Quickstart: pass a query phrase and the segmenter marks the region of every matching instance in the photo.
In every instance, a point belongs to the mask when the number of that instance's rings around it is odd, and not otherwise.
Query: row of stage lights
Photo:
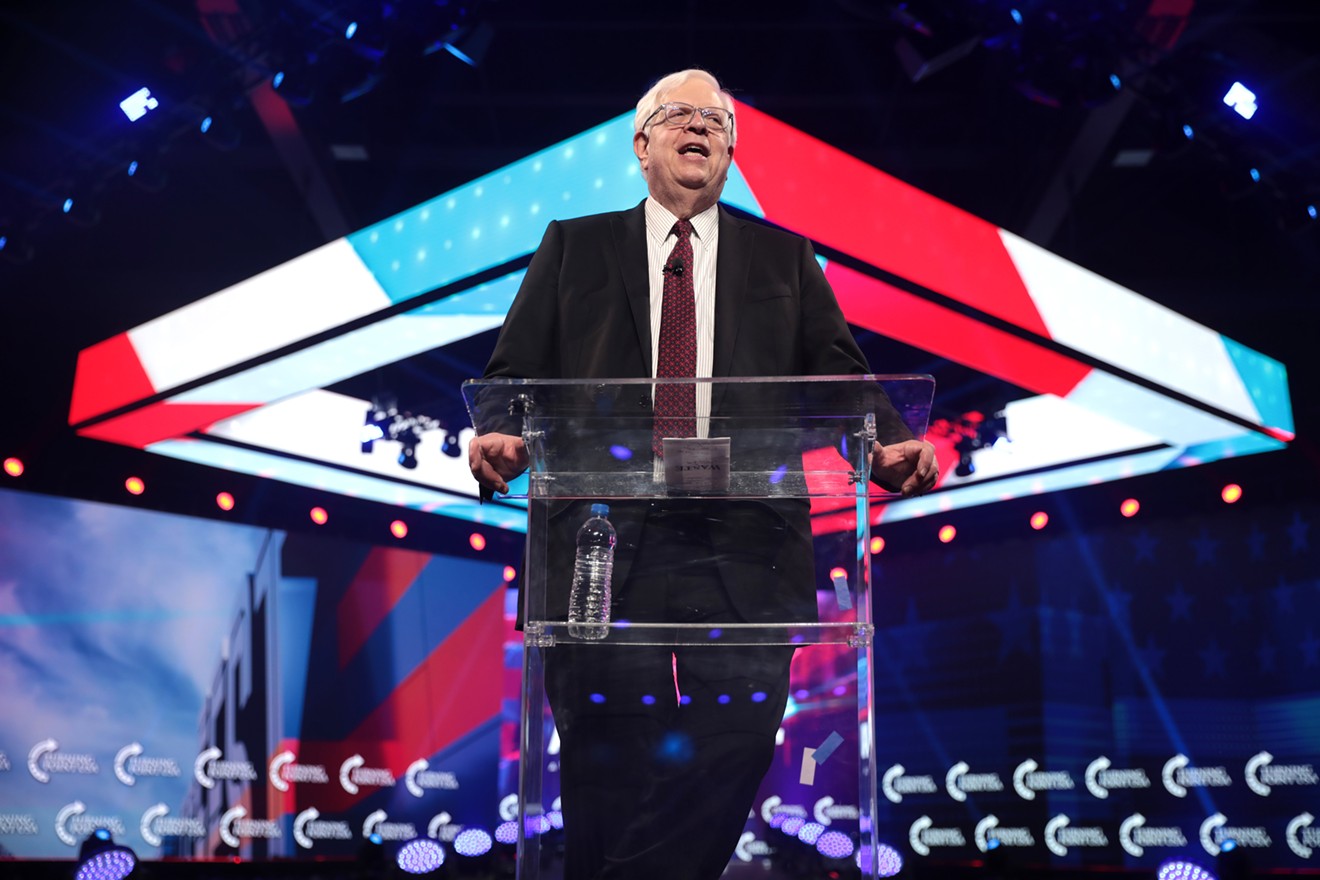
[[[1221,500],[1227,504],[1234,504],[1243,497],[1243,489],[1239,484],[1229,483],[1222,487],[1220,494]],[[1125,518],[1134,518],[1140,511],[1142,505],[1136,497],[1128,497],[1119,504],[1119,514]],[[3,470],[9,477],[20,478],[26,471],[24,463],[18,457],[8,457],[3,464]],[[1050,521],[1049,513],[1043,511],[1034,511],[1027,522],[1032,530],[1041,531],[1047,527]],[[131,496],[142,496],[146,490],[145,481],[136,476],[130,476],[124,482],[125,489]],[[220,510],[227,512],[234,510],[237,503],[234,494],[220,491],[215,498],[215,503]],[[958,537],[958,528],[951,524],[944,524],[939,527],[936,534],[941,543],[950,544]],[[322,526],[328,523],[330,516],[326,508],[314,505],[309,511],[309,517],[315,525]],[[394,538],[403,539],[409,534],[409,528],[406,522],[396,518],[389,525],[389,531]],[[469,535],[469,544],[474,551],[485,551],[488,541],[481,532],[474,532]],[[886,547],[885,538],[873,535],[868,548],[873,555],[881,553]],[[506,580],[512,580],[511,569],[506,569]]]
[[[274,16],[275,24],[303,37],[303,42],[260,32],[234,38],[236,43],[219,47],[238,64],[209,89],[213,94],[172,100],[144,86],[119,101],[119,108],[130,126],[168,116],[173,120],[168,131],[153,138],[129,138],[139,142],[136,154],[118,156],[93,179],[29,188],[39,193],[35,205],[40,214],[22,227],[0,228],[0,259],[23,264],[33,258],[32,232],[49,214],[59,215],[76,226],[93,226],[101,220],[100,194],[116,180],[124,179],[150,194],[163,190],[168,179],[160,158],[170,143],[191,132],[216,149],[229,152],[240,144],[240,131],[231,111],[242,105],[251,91],[267,85],[291,107],[306,107],[321,91],[343,105],[373,90],[384,77],[383,59],[393,50],[385,19],[393,16],[390,33],[405,33],[425,57],[443,51],[472,68],[481,66],[495,35],[488,21],[471,21],[466,4],[414,4],[409,10],[390,4],[369,20],[346,17],[332,10],[320,10],[311,21],[291,21],[287,13]],[[441,18],[423,23],[402,20],[402,11]],[[90,139],[115,140],[101,132]]]
[[[814,851],[822,858],[836,862],[851,860],[860,870],[881,878],[897,877],[903,872],[904,858],[897,848],[882,842],[874,850],[868,845],[857,846],[852,836],[796,815],[778,813],[768,822],[777,851],[791,862]],[[75,880],[124,880],[135,873],[137,857],[131,848],[115,843],[108,829],[97,829],[81,844]],[[487,857],[498,843],[508,856],[518,840],[519,822],[507,821],[496,827],[494,835],[480,827],[464,828],[449,844],[455,856],[475,861]],[[402,843],[395,852],[394,863],[403,872],[417,877],[439,873],[449,854],[438,840],[418,837]],[[1197,862],[1175,858],[1163,861],[1156,871],[1156,880],[1219,880],[1214,872]],[[526,819],[524,835],[529,838],[563,829],[563,814],[553,810],[547,814]],[[368,865],[386,862],[384,842],[380,834],[371,834],[361,860]],[[987,840],[986,865],[1002,861],[1000,841],[994,838]],[[1225,843],[1225,853],[1231,856],[1235,848],[1230,841]],[[793,844],[803,844],[811,849],[794,850]]]

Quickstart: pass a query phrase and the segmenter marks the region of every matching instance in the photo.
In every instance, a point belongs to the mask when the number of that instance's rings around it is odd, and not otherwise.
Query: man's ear
[[[730,145],[728,149],[728,155],[732,158],[734,154],[734,146]]]

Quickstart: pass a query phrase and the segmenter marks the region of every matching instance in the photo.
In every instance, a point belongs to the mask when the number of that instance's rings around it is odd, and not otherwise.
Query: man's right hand
[[[528,467],[528,457],[524,443],[520,436],[497,433],[489,433],[474,437],[469,444],[468,456],[471,473],[480,485],[490,490],[504,494],[508,492],[508,480],[522,473]]]

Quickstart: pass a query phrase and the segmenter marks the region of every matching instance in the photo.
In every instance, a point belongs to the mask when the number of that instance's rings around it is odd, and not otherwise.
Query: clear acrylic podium
[[[529,516],[518,617],[524,633],[517,866],[519,880],[554,880],[591,866],[609,863],[620,876],[657,855],[675,865],[671,877],[727,859],[723,877],[793,878],[809,876],[877,877],[876,759],[871,750],[871,492],[885,492],[868,479],[872,440],[885,444],[925,434],[934,387],[929,375],[669,380],[695,387],[699,413],[708,400],[710,417],[697,420],[695,437],[665,437],[652,420],[653,380],[486,380],[465,382],[464,393],[476,432],[521,435],[530,458],[524,493],[514,484],[512,497],[526,498]],[[617,532],[611,622],[605,628],[569,631],[567,616],[576,534],[593,503],[605,503]]]

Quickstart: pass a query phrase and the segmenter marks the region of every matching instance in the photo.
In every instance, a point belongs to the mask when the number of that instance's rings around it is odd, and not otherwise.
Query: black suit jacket
[[[603,379],[652,377],[649,288],[644,203],[630,210],[550,223],[507,316],[484,377]],[[717,377],[865,374],[870,371],[806,238],[734,216],[719,208],[713,375]],[[770,501],[721,502],[708,513],[712,540],[719,545],[756,550],[721,556],[721,575],[739,614],[748,621],[814,620],[816,612],[809,505],[801,498]],[[560,619],[566,612],[575,531],[586,516],[585,503],[548,506],[532,513],[549,517],[551,534],[547,551],[547,618]],[[624,583],[634,553],[645,535],[646,505],[616,505],[610,516],[619,533],[614,584]],[[883,443],[911,437],[891,406],[881,419]],[[497,427],[476,425],[481,433]]]

